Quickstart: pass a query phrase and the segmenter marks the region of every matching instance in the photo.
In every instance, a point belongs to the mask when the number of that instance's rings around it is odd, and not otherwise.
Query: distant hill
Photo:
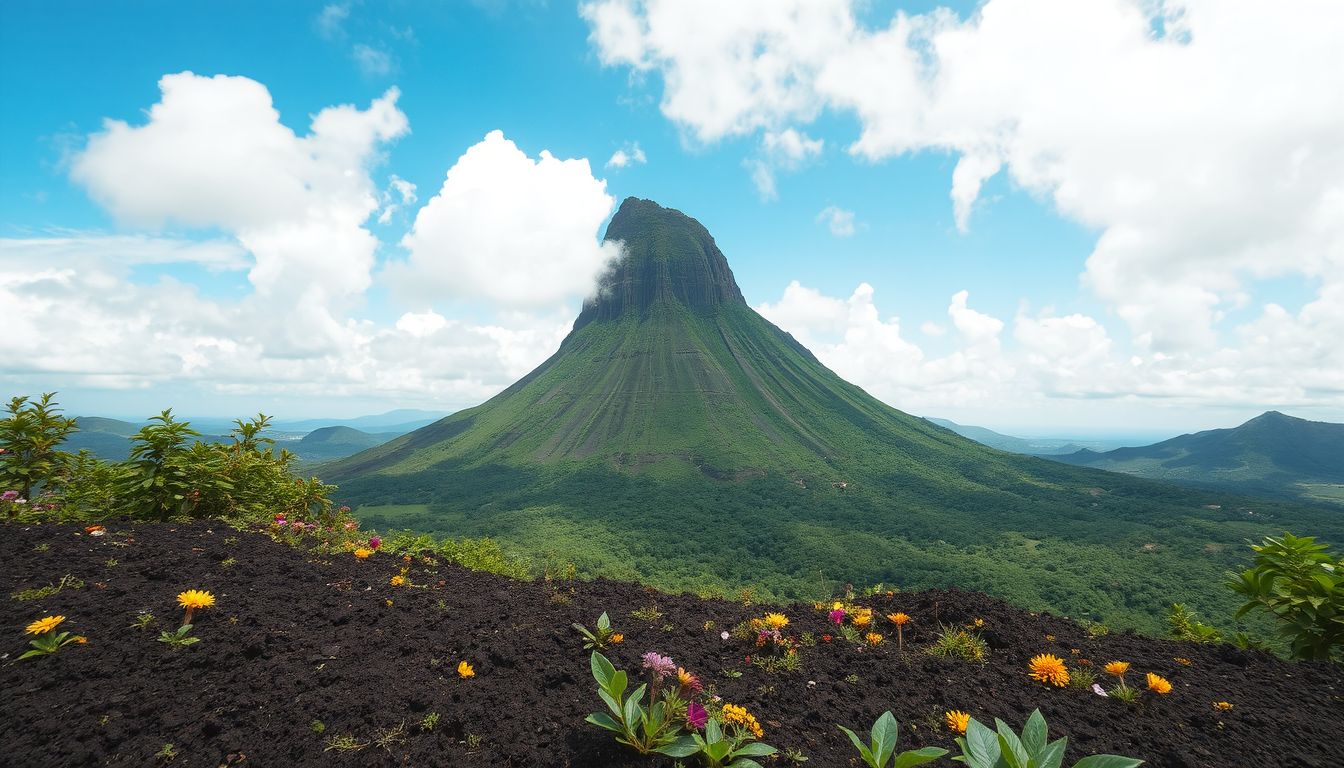
[[[396,433],[383,433],[373,434],[345,426],[322,427],[309,433],[296,443],[288,444],[284,446],[304,461],[313,462],[327,461],[350,456],[359,452],[382,444],[398,436]]]
[[[76,416],[77,432],[70,433],[60,449],[75,453],[82,450],[88,450],[96,456],[105,460],[118,461],[128,459],[130,448],[129,437],[133,435],[140,429],[140,425],[120,420],[102,417]]]
[[[381,414],[357,417],[347,419],[331,418],[323,418],[289,421],[277,420],[274,425],[279,429],[295,432],[308,432],[328,427],[347,427],[369,433],[380,433],[403,434],[432,423],[449,415],[449,412],[430,411],[414,409],[397,409]]]
[[[612,266],[553,356],[491,400],[318,470],[319,477],[340,486],[336,497],[374,528],[409,528],[457,536],[490,536],[543,562],[573,562],[581,573],[638,579],[659,588],[730,592],[750,586],[757,596],[818,598],[845,584],[897,583],[903,588],[956,585],[1120,627],[1160,628],[1160,617],[1173,600],[1183,600],[1212,620],[1231,615],[1237,601],[1221,584],[1224,573],[1244,561],[1243,539],[1291,528],[1340,539],[1344,520],[1323,509],[1200,491],[994,450],[881,402],[827,368],[799,342],[746,304],[724,254],[699,221],[651,201],[629,198],[610,221],[605,239],[623,243],[624,256]]]
[[[1061,462],[1192,485],[1224,488],[1257,495],[1344,503],[1344,424],[1309,421],[1271,410],[1235,428],[1210,430],[1181,436],[1144,447],[1123,448],[1102,453],[1086,450],[1051,458]]]
[[[926,420],[987,446],[1014,453],[1043,456],[1069,454],[1085,449],[1100,451],[1120,447],[1125,444],[1117,441],[1072,439],[1066,438],[1024,438],[1005,435],[984,427],[963,425],[947,419],[926,417]]]

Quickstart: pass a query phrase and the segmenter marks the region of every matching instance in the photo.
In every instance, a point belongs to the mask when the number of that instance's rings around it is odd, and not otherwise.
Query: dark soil
[[[954,744],[940,721],[942,711],[959,707],[986,723],[998,715],[1018,728],[1036,706],[1046,715],[1053,735],[1070,737],[1068,765],[1087,754],[1109,752],[1143,758],[1154,766],[1339,766],[1344,727],[1344,670],[1330,665],[1287,663],[1261,653],[1122,635],[1095,637],[1067,619],[1031,614],[980,594],[938,590],[871,598],[879,615],[898,610],[911,614],[902,655],[892,643],[863,651],[838,639],[804,648],[801,671],[771,675],[745,661],[750,649],[719,634],[766,608],[655,592],[634,584],[603,581],[557,584],[520,582],[450,566],[413,565],[410,588],[389,586],[402,561],[381,553],[362,563],[349,555],[316,557],[226,525],[120,525],[95,539],[76,526],[0,526],[0,745],[0,763],[9,766],[156,766],[170,763],[155,756],[165,744],[174,744],[173,766],[669,766],[672,760],[638,758],[582,719],[601,707],[573,621],[590,625],[607,610],[626,640],[608,654],[618,666],[635,673],[640,652],[657,649],[703,677],[724,700],[743,704],[762,721],[767,743],[805,753],[808,768],[856,765],[856,754],[834,724],[866,729],[881,711],[891,709],[901,724],[900,748]],[[1027,661],[1045,651],[1076,661],[1130,660],[1132,684],[1154,670],[1175,684],[1168,696],[1144,695],[1133,706],[1077,688],[1051,689],[1027,677]],[[985,665],[935,658],[918,651],[934,639],[939,623],[962,624],[982,618],[992,651]],[[67,628],[90,638],[50,656],[19,662],[26,623],[48,614],[65,614]],[[182,618],[174,596],[187,588],[211,589],[219,603],[196,618],[197,644],[178,651],[154,639]],[[790,632],[832,633],[823,612],[810,605],[786,606]],[[67,573],[85,584],[30,602],[11,598],[13,592],[58,582]],[[331,738],[344,734],[367,746],[357,752],[323,751]],[[635,620],[630,612],[651,606],[663,614],[655,622]],[[404,723],[405,735],[382,747],[370,743]],[[464,658],[475,666],[477,677],[460,680],[455,667]],[[431,711],[441,714],[437,727],[426,733],[417,724]],[[140,610],[155,614],[149,629],[131,627]],[[1236,706],[1220,713],[1212,704],[1225,699]]]

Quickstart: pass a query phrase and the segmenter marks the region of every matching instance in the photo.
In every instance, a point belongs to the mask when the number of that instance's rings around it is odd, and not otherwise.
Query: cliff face
[[[624,256],[601,278],[596,296],[587,301],[575,325],[576,330],[596,320],[614,320],[630,313],[642,316],[659,305],[679,305],[697,312],[711,311],[725,304],[745,302],[726,259],[710,234],[698,221],[678,211],[661,207],[655,201],[626,198],[609,224],[605,239],[624,243]]]

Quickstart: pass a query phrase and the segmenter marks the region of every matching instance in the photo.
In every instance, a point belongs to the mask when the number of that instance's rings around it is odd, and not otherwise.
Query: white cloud
[[[827,206],[815,217],[818,223],[825,222],[834,237],[850,237],[856,232],[855,213],[835,206]]]
[[[759,154],[744,163],[751,172],[751,177],[761,197],[767,201],[777,198],[776,177],[778,170],[795,171],[821,155],[825,142],[820,139],[813,139],[806,134],[793,128],[788,128],[781,131],[767,131],[763,133]]]
[[[645,164],[647,160],[646,156],[637,141],[616,150],[607,162],[605,167],[620,169],[633,164]]]
[[[402,241],[410,257],[387,267],[387,279],[401,294],[420,300],[454,297],[490,301],[497,305],[529,309],[548,306],[590,294],[604,265],[618,253],[616,245],[599,243],[599,229],[612,210],[614,200],[606,191],[606,183],[593,177],[587,159],[560,160],[544,150],[535,161],[498,131],[492,131],[480,142],[467,150],[448,172],[440,191],[418,212],[413,228]]]
[[[270,349],[277,354],[320,354],[338,344],[342,334],[332,312],[369,287],[377,239],[362,225],[379,206],[367,169],[378,160],[378,148],[408,131],[407,119],[396,107],[397,89],[391,89],[363,110],[347,105],[325,108],[313,117],[309,134],[301,138],[281,123],[264,85],[242,77],[202,77],[186,72],[161,79],[162,100],[149,110],[147,123],[137,126],[110,119],[72,161],[71,176],[122,222],[152,227],[172,223],[190,227],[219,228],[231,234],[254,258],[248,277],[254,289],[253,304],[260,318],[273,318],[284,330],[271,336]]]
[[[363,43],[357,43],[352,48],[351,55],[362,73],[367,76],[374,77],[390,75],[396,68],[396,63],[392,55],[388,52]]]
[[[320,36],[327,39],[337,39],[345,36],[344,25],[350,14],[350,3],[333,3],[323,7],[314,20],[314,24]]]
[[[580,6],[602,63],[662,75],[662,113],[702,143],[760,132],[763,141],[792,126],[805,127],[826,110],[856,116],[860,130],[849,152],[872,162],[923,150],[958,155],[948,188],[958,228],[968,228],[985,181],[999,173],[1100,235],[1086,266],[1083,282],[1126,324],[1140,357],[1191,361],[1229,342],[1248,343],[1248,337],[1225,324],[1229,312],[1255,304],[1255,282],[1285,275],[1303,276],[1317,289],[1312,308],[1344,292],[1344,181],[1344,3],[1310,0],[1291,4],[1250,0],[987,0],[966,20],[944,9],[918,15],[898,14],[871,28],[858,20],[858,0],[744,2],[722,9],[708,0],[596,0]],[[1283,315],[1300,334],[1326,333],[1321,311],[1304,308]],[[750,157],[746,163],[763,195],[774,195],[772,168]],[[1247,348],[1231,348],[1238,365],[1250,365]]]
[[[380,200],[383,207],[378,216],[377,220],[379,224],[387,224],[391,222],[392,218],[402,207],[414,204],[418,199],[416,192],[417,188],[415,184],[394,174],[390,176],[388,187],[381,193]]]
[[[0,238],[0,261],[16,264],[25,263],[34,265],[59,263],[82,267],[103,262],[125,265],[152,265],[182,263],[194,263],[213,270],[243,270],[250,266],[251,260],[246,250],[235,241],[221,240],[193,240],[142,235],[116,235],[86,232],[66,232],[58,235],[35,238]]]

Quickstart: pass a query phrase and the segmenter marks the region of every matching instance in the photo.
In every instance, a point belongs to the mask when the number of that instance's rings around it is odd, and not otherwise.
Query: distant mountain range
[[[1096,451],[1104,451],[1125,446],[1125,442],[1113,440],[1059,438],[1024,438],[1005,435],[984,427],[963,425],[947,419],[927,417],[929,421],[982,444],[1005,451],[1029,455],[1048,456],[1068,454],[1085,449]]]
[[[337,496],[370,525],[462,536],[491,536],[543,562],[573,562],[582,573],[637,579],[665,589],[730,592],[752,585],[758,596],[818,598],[845,584],[897,583],[902,587],[958,586],[1121,627],[1157,629],[1170,602],[1182,600],[1213,620],[1231,615],[1237,601],[1221,585],[1224,572],[1245,562],[1244,539],[1290,528],[1339,539],[1344,520],[1330,510],[1192,489],[991,449],[938,425],[892,408],[827,369],[807,348],[746,305],[723,253],[699,221],[651,201],[628,198],[608,224],[606,239],[624,247],[553,356],[492,399],[319,470],[322,479],[341,486]]]
[[[1216,487],[1251,494],[1344,504],[1344,424],[1309,421],[1271,410],[1234,428],[1209,430],[1180,436],[1148,446],[1120,448],[1102,453],[1085,449],[1066,455],[1049,456],[1052,460],[1195,486]]]

